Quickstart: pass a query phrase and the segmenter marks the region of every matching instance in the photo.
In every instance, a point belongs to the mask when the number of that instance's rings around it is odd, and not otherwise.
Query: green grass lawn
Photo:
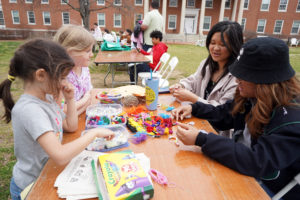
[[[10,179],[12,172],[12,168],[16,160],[13,154],[13,138],[11,124],[7,124],[3,121],[0,121],[0,127],[1,125],[0,134],[0,199],[9,199],[9,189]],[[179,63],[174,74],[177,74],[171,78],[171,82],[177,82],[181,77],[185,77],[195,72],[200,63],[200,61],[207,57],[208,54],[206,48],[192,45],[179,45],[169,44],[168,52],[173,56],[177,56],[179,60]],[[0,41],[0,79],[1,83],[7,76],[9,63],[15,49],[23,42],[19,41],[13,41],[9,42],[5,41]],[[300,77],[300,47],[296,48],[290,48],[290,53],[291,63],[297,73],[298,77]],[[14,99],[17,100],[22,93],[22,83],[19,79],[13,83],[11,91],[12,91]],[[106,73],[105,69],[98,70],[100,69],[92,64],[91,67],[91,74],[102,73]],[[2,103],[1,103],[0,107],[1,115],[2,117],[4,113]]]

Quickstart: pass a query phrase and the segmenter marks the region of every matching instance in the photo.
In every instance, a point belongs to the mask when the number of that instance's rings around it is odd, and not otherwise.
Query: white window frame
[[[35,25],[36,23],[36,21],[34,11],[28,11],[27,10],[27,14],[28,24],[31,25]],[[29,17],[30,12],[34,13],[33,14],[34,23],[31,23],[30,20],[30,15]]]
[[[264,33],[265,32],[266,22],[268,20],[264,19],[258,19],[256,32],[259,33]],[[260,21],[264,21],[264,25],[263,30],[262,32],[258,32],[259,23]]]
[[[61,0],[61,4],[65,5],[70,2],[68,1],[70,0],[67,0],[63,1],[65,0]],[[66,2],[67,2],[67,3],[66,4]]]
[[[122,4],[122,0],[113,0],[113,5],[117,6],[121,6]],[[120,2],[118,3],[120,4],[116,4],[116,1]]]
[[[143,20],[143,14],[139,13],[136,13],[134,16],[134,26],[136,24],[138,20],[137,21],[137,16],[141,15],[139,16],[141,16],[140,20]]]
[[[299,34],[300,24],[300,20],[294,20],[291,28],[291,33],[289,34],[294,35],[298,35]],[[294,27],[295,22],[296,23],[298,23],[298,28],[296,29],[298,29],[297,33],[292,33],[292,31]]]
[[[17,3],[17,0],[9,0],[9,3]]]
[[[283,0],[279,0],[278,12],[286,12],[287,10],[288,5],[289,1],[287,0],[285,1],[287,1],[286,4],[282,4],[285,5],[285,9],[284,10],[280,10],[280,6],[282,5],[281,2]]]
[[[271,0],[262,0],[261,4],[260,11],[269,11]],[[268,1],[268,8],[266,9],[261,8],[263,7],[263,5],[267,4],[263,2],[265,1]]]
[[[99,0],[97,0],[97,5],[100,6],[105,6],[105,0],[103,0],[103,4],[102,2],[101,4]]]
[[[5,27],[5,21],[4,14],[2,9],[1,7],[0,12],[2,12],[2,18],[0,18],[3,22],[4,24],[2,26],[0,23],[0,28],[4,28]]]
[[[169,0],[169,7],[178,7],[178,0]],[[171,4],[171,2],[174,3],[174,5]],[[172,1],[173,1],[174,2],[172,2]]]
[[[231,0],[226,0],[225,3],[225,9],[231,9]],[[229,7],[226,7],[226,3],[228,3],[229,1]]]
[[[205,0],[205,8],[213,8],[213,0]],[[208,1],[211,1],[211,7],[208,7],[207,4]]]
[[[25,0],[25,3],[28,4],[32,4],[33,2],[33,0]]]
[[[194,8],[196,3],[196,0],[191,0],[187,0],[186,5],[186,7],[190,8]],[[192,2],[190,1],[193,1],[193,5],[189,4],[190,3]]]
[[[106,26],[106,22],[105,17],[106,19],[105,14],[106,13],[97,13],[97,22],[100,28],[101,27],[105,27]],[[103,18],[104,24],[103,25],[99,23],[100,17],[100,16],[104,16],[104,20]],[[102,20],[102,19],[101,18],[101,20]]]
[[[300,0],[298,0],[298,3],[296,7],[296,12],[300,12]]]
[[[43,25],[50,26],[51,24],[51,13],[48,11],[43,11]],[[49,13],[50,23],[48,24],[46,24],[45,19],[45,14],[48,13]]]
[[[243,10],[248,10],[250,2],[250,0],[245,0],[244,3]],[[247,6],[248,7],[245,7],[245,3]]]
[[[273,32],[273,34],[281,34],[282,32],[283,27],[284,23],[284,20],[275,20]],[[275,32],[275,29],[278,27],[276,26],[277,24],[275,23],[279,22],[281,21],[282,23],[281,22],[280,32]]]
[[[115,12],[114,17],[114,27],[119,28],[123,27],[122,26],[122,15],[120,14],[116,14]],[[120,16],[120,25],[116,25],[115,21],[116,23],[116,17],[119,16]]]
[[[68,12],[62,12],[62,24],[66,25],[64,24],[70,24],[70,13]],[[65,23],[64,16],[64,14],[68,14],[68,23]]]
[[[177,25],[176,27],[177,21],[177,15],[168,15],[168,30],[176,30],[176,29]],[[170,27],[170,22],[174,22],[170,20],[172,19],[170,18],[174,17],[175,21],[174,20],[175,27]]]
[[[19,11],[17,10],[12,10],[11,12],[13,24],[20,24],[20,19]],[[15,22],[14,17],[15,19],[14,14],[15,12],[18,16],[17,17],[19,21],[19,22]]]
[[[210,16],[205,16],[204,18],[203,27],[204,32],[205,31],[209,31],[211,27],[211,21],[212,17]],[[209,28],[207,29],[204,28],[205,23],[205,19],[209,19]]]
[[[246,28],[246,23],[247,19],[246,18],[242,18],[241,25],[243,32]],[[244,24],[243,22],[244,20]]]
[[[42,0],[41,0],[41,4],[49,4],[49,0],[45,0],[47,1],[45,2]]]
[[[135,2],[135,6],[142,6],[143,4],[143,0],[141,0],[141,3],[137,3],[137,0],[133,1]]]

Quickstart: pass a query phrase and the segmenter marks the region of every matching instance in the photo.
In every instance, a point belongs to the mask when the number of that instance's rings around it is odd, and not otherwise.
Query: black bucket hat
[[[236,58],[238,59],[229,67],[229,72],[239,79],[258,84],[267,84],[276,83],[288,80],[295,75],[295,72],[291,66],[289,60],[289,49],[287,45],[282,40],[270,37],[264,37],[262,38],[258,38],[252,39],[243,45],[240,51],[240,55]]]

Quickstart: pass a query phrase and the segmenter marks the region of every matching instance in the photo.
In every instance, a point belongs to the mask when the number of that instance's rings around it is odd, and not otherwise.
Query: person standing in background
[[[163,32],[163,18],[161,14],[160,14],[158,10],[159,6],[159,2],[157,0],[153,0],[150,6],[150,12],[148,12],[145,16],[145,17],[141,26],[141,28],[144,32],[144,41],[143,50],[146,51],[153,46],[152,39],[150,36],[151,33],[155,30]]]
[[[97,23],[94,23],[94,31],[93,35],[98,44],[100,45],[103,40],[103,38],[101,30]]]

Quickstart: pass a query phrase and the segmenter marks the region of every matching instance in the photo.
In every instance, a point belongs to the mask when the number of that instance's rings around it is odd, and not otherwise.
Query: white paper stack
[[[71,161],[66,167],[59,175],[56,179],[54,186],[58,188],[57,193],[60,198],[65,198],[68,200],[85,199],[98,197],[97,192],[96,183],[95,185],[91,163],[93,158],[97,164],[97,173],[99,185],[103,200],[109,200],[108,194],[106,188],[103,176],[102,175],[98,160],[98,156],[102,155],[105,153],[90,151],[85,150],[71,160]],[[142,153],[135,155],[146,172],[150,171],[150,159]]]

